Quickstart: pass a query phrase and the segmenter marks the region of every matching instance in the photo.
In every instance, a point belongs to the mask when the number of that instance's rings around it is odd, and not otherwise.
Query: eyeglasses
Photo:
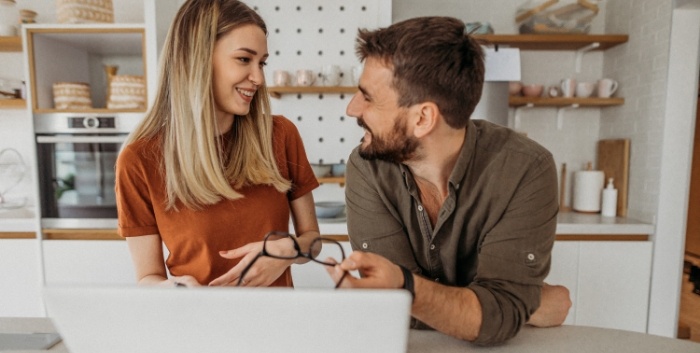
[[[310,244],[308,253],[304,253],[301,249],[296,237],[289,233],[278,231],[271,231],[265,235],[263,242],[263,247],[261,252],[244,268],[238,281],[237,286],[241,286],[244,282],[244,278],[247,273],[259,258],[265,256],[277,259],[288,260],[299,258],[306,258],[317,263],[327,266],[334,266],[345,260],[345,252],[341,244],[337,241],[321,237],[315,238]],[[289,253],[282,253],[280,249],[271,245],[274,241],[286,238],[292,239],[293,245],[293,252]],[[347,274],[347,270],[344,273],[335,285],[336,290],[339,287]],[[322,249],[324,258],[331,258],[336,261],[323,260],[319,259]]]

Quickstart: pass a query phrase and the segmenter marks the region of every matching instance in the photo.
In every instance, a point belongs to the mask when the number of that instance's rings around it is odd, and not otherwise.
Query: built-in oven
[[[62,113],[34,114],[34,126],[37,148],[41,219],[42,228],[104,229],[117,228],[117,214],[115,196],[115,165],[118,154],[125,139],[143,117],[140,113],[95,114]]]

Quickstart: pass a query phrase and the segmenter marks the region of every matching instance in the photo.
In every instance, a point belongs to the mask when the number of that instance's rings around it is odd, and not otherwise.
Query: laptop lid
[[[407,346],[411,300],[410,294],[402,290],[323,290],[279,288],[191,288],[71,286],[67,287],[45,287],[43,292],[48,313],[71,353],[146,353],[161,352],[178,353],[205,352],[209,353],[228,352],[406,352]]]

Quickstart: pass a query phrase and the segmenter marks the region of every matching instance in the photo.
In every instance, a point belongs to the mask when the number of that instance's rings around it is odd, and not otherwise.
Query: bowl
[[[345,176],[346,167],[346,163],[335,163],[337,164],[333,164],[331,168],[331,172],[332,176],[339,177]]]
[[[522,88],[523,95],[529,97],[540,97],[543,91],[543,85],[541,84],[527,84],[529,85],[524,85]]]
[[[522,86],[522,82],[512,81],[510,82],[509,83],[509,95],[513,96],[517,96],[521,95]]]
[[[331,174],[332,166],[333,165],[327,164],[311,164],[311,167],[315,176],[318,178],[325,177],[329,176]]]
[[[318,218],[337,218],[342,215],[345,209],[345,205],[344,202],[328,201],[323,202],[315,202],[315,211]]]

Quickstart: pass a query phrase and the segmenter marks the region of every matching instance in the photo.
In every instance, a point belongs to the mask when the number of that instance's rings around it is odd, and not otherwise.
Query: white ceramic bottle
[[[601,215],[605,217],[616,217],[617,199],[617,189],[614,188],[613,182],[613,178],[609,178],[607,186],[603,189],[602,194],[602,200]]]

